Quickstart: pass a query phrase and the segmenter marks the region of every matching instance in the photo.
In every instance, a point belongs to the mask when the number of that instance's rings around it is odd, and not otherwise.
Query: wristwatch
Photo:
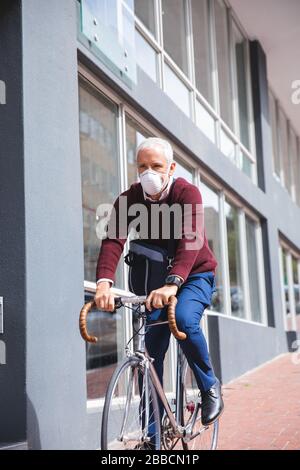
[[[182,278],[176,275],[168,275],[165,280],[166,285],[167,284],[171,284],[176,285],[179,289],[183,283],[184,282]]]

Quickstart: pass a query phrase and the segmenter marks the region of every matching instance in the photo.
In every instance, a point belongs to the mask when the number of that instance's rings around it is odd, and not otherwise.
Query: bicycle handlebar
[[[93,300],[86,303],[82,308],[80,314],[79,321],[79,325],[80,333],[83,339],[88,342],[95,343],[98,341],[98,337],[89,335],[87,328],[87,316],[92,308],[96,307],[96,302]],[[169,300],[167,312],[169,327],[171,332],[176,339],[182,340],[186,340],[186,335],[184,332],[180,332],[177,327],[176,320],[175,310],[176,310],[177,299],[173,294]],[[115,309],[119,308],[127,303],[137,304],[141,304],[145,303],[147,296],[133,296],[131,297],[115,297]]]

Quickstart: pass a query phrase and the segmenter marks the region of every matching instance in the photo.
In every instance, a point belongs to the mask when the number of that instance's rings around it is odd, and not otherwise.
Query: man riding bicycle
[[[194,374],[201,396],[201,418],[203,426],[212,424],[220,415],[224,407],[220,382],[214,373],[204,335],[200,326],[200,321],[204,311],[211,303],[212,294],[215,290],[215,273],[217,262],[208,244],[203,224],[203,233],[201,246],[197,245],[192,250],[188,245],[188,241],[183,229],[183,235],[177,242],[172,266],[166,277],[164,285],[151,291],[147,297],[146,308],[149,314],[149,320],[164,320],[166,316],[166,307],[172,295],[176,295],[178,301],[176,309],[176,321],[179,329],[188,336],[184,341],[180,341],[180,345]],[[142,204],[148,214],[153,204],[166,204],[170,206],[178,203],[181,207],[192,206],[191,221],[194,228],[196,221],[196,207],[202,205],[202,198],[198,188],[181,177],[173,178],[176,164],[173,158],[173,149],[167,140],[152,137],[144,140],[138,147],[136,153],[136,161],[140,182],[133,184],[116,199],[114,206],[118,217],[120,209],[120,196],[126,197],[128,214],[133,204]],[[103,239],[97,263],[96,276],[97,287],[94,301],[100,310],[114,311],[114,296],[111,291],[115,278],[115,272],[127,238],[129,219],[126,214],[127,233],[123,236],[108,237]],[[145,340],[147,351],[154,360],[154,366],[161,383],[163,383],[163,362],[169,345],[170,333],[168,325],[163,324],[147,330]],[[165,247],[166,243],[162,236],[151,238],[148,233],[147,241],[154,246]]]

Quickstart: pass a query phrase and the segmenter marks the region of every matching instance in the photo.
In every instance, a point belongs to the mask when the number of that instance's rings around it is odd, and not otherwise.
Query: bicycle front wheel
[[[145,369],[138,357],[132,357],[125,360],[115,371],[112,377],[107,390],[103,412],[101,435],[101,450],[159,450],[161,430],[159,409],[157,395],[149,373],[145,373]]]

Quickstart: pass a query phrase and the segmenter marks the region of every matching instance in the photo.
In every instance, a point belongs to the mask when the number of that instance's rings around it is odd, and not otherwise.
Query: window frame
[[[162,0],[155,0],[155,26],[157,33],[156,38],[139,19],[135,14],[135,26],[138,31],[156,52],[157,56],[157,84],[166,94],[165,71],[165,63],[188,90],[189,101],[189,117],[196,126],[201,130],[197,123],[196,116],[196,99],[213,118],[215,125],[215,144],[220,150],[220,133],[221,127],[232,141],[235,148],[235,158],[233,164],[243,172],[242,163],[242,153],[251,165],[251,181],[257,186],[257,171],[255,133],[254,114],[252,101],[252,89],[250,65],[249,39],[242,25],[227,0],[221,0],[227,9],[227,13],[229,32],[229,44],[231,80],[232,87],[235,75],[233,60],[233,43],[232,36],[233,22],[245,39],[246,79],[249,137],[249,150],[244,146],[239,135],[237,110],[233,109],[234,129],[230,128],[223,120],[220,114],[219,91],[219,85],[217,65],[214,4],[212,0],[207,0],[209,21],[209,36],[208,40],[211,51],[212,71],[212,81],[213,105],[210,104],[197,88],[195,78],[195,72],[193,38],[192,5],[191,0],[185,0],[186,25],[187,37],[187,59],[188,75],[185,74],[165,50],[163,44]],[[233,95],[236,102],[236,90]]]
[[[295,258],[297,262],[297,268],[298,286],[300,290],[300,252],[293,249],[291,245],[279,236],[279,243],[278,247],[279,259],[279,264],[280,280],[281,290],[282,310],[284,330],[286,331],[300,331],[297,328],[297,314],[296,310],[294,288],[293,290],[294,283],[292,262],[292,258]],[[288,329],[287,320],[287,316],[285,295],[285,291],[283,281],[284,274],[283,257],[283,250],[286,254],[286,269],[288,286],[289,300],[289,304],[291,317],[291,321],[292,329]]]

